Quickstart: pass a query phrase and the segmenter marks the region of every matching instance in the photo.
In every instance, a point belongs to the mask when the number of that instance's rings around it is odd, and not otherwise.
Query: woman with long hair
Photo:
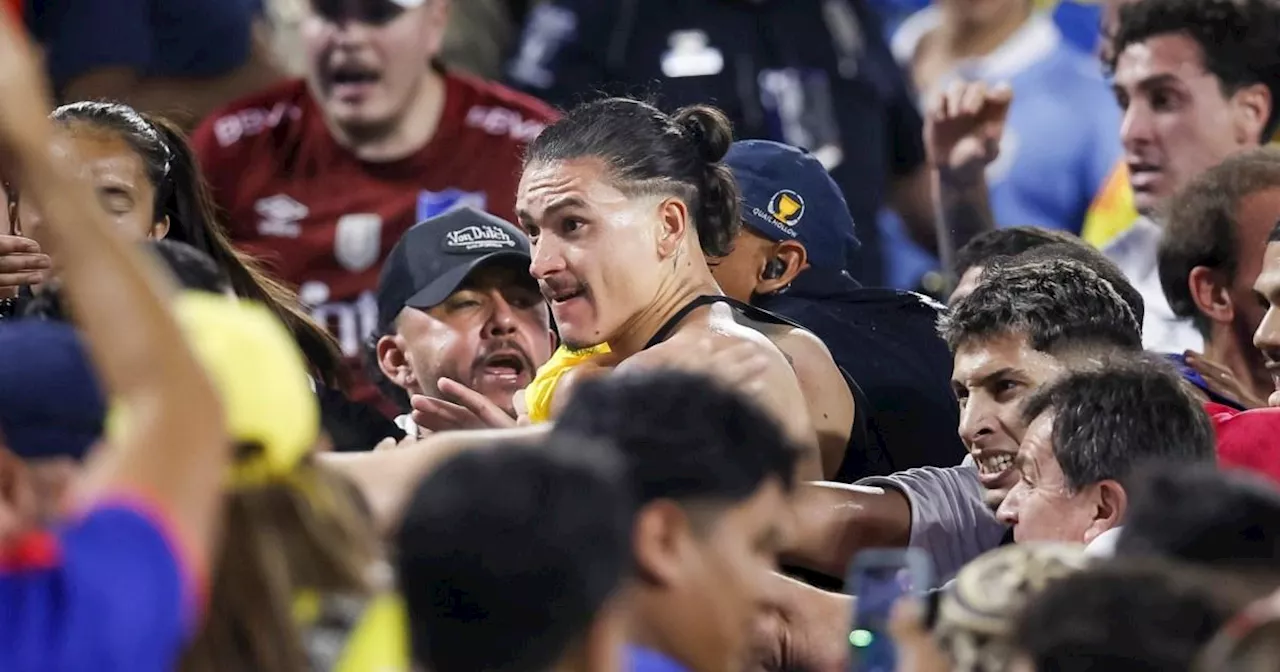
[[[186,137],[173,123],[146,115],[124,104],[100,101],[83,101],[60,106],[50,117],[70,141],[88,170],[101,204],[125,236],[156,239],[163,238],[184,242],[209,255],[227,275],[237,296],[263,303],[284,322],[299,343],[314,376],[330,387],[338,387],[341,355],[334,339],[304,311],[294,292],[266,274],[253,259],[235,249],[228,238]],[[6,189],[16,220],[14,224],[29,233],[40,225],[40,215],[18,201],[19,190]]]

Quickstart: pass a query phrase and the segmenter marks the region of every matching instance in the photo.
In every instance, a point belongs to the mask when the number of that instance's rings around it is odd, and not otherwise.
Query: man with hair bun
[[[532,272],[550,306],[564,344],[574,350],[608,344],[620,373],[649,367],[704,368],[709,353],[739,348],[742,356],[724,360],[758,362],[758,374],[750,376],[756,397],[793,440],[807,448],[797,472],[804,478],[821,478],[821,459],[813,426],[796,374],[781,351],[744,319],[778,323],[780,319],[722,296],[705,259],[727,254],[740,226],[737,186],[722,160],[732,141],[732,130],[723,114],[713,108],[693,105],[668,116],[646,103],[613,97],[580,106],[542,133],[530,147],[517,195],[516,213],[532,244]],[[729,373],[712,369],[723,379]]]

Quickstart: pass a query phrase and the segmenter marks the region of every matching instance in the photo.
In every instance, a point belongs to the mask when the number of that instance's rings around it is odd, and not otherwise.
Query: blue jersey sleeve
[[[139,506],[115,505],[97,507],[78,521],[54,535],[44,534],[26,538],[17,552],[9,548],[0,557],[0,659],[0,670],[15,672],[30,670],[74,670],[159,672],[172,670],[196,622],[195,595],[174,545],[157,520]]]
[[[36,35],[45,46],[50,75],[56,89],[61,90],[69,82],[97,68],[126,67],[143,74],[149,69],[154,40],[149,0],[60,0],[56,2],[40,3],[31,19]]]

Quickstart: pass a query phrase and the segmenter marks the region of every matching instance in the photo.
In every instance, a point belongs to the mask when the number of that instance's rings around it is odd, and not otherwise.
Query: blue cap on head
[[[806,247],[809,263],[812,269],[844,274],[860,245],[855,232],[855,225],[841,190],[818,160],[808,152],[781,143],[764,140],[745,140],[733,143],[724,160],[732,171],[742,194],[742,215],[745,224],[758,234],[775,241],[796,240]]]
[[[102,435],[106,413],[105,401],[88,357],[74,328],[64,323],[25,319],[0,323],[0,442],[22,459],[65,457],[80,460]]]

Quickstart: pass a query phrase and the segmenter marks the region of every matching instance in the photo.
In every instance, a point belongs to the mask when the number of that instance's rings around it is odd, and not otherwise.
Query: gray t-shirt
[[[886,476],[861,479],[856,484],[893,489],[905,494],[911,509],[910,546],[926,550],[932,558],[936,580],[940,583],[948,581],[967,563],[987,551],[998,547],[1009,528],[998,521],[984,500],[984,489],[979,480],[977,470],[970,457],[966,457],[965,462],[958,466],[949,468],[929,467],[916,468]]]

